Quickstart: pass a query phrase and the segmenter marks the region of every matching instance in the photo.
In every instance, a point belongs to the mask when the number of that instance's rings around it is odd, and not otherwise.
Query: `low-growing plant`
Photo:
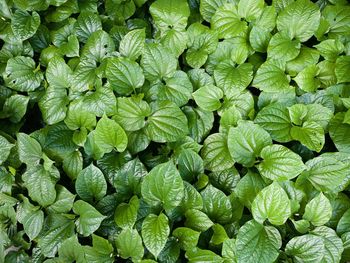
[[[151,262],[224,262],[253,263],[287,262],[332,263],[350,261],[350,4],[345,0],[107,0],[0,0],[0,74],[0,229],[0,262],[66,263]]]

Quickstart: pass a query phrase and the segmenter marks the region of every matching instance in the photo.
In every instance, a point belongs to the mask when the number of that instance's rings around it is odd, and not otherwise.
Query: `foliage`
[[[292,262],[329,263],[350,262],[350,6],[347,0],[34,0],[0,0],[0,262],[69,263],[100,262],[224,262],[253,263]]]

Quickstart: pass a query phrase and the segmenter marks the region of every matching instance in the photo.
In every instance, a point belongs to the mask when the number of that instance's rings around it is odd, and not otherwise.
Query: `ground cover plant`
[[[79,262],[231,262],[246,263],[293,262],[326,263],[350,261],[350,4],[344,0],[271,0],[105,0],[0,0],[0,192],[0,262]]]

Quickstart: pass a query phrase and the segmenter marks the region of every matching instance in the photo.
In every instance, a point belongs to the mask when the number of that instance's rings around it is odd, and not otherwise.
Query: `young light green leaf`
[[[320,21],[321,14],[318,6],[309,0],[297,0],[289,5],[279,13],[277,20],[277,29],[280,31],[284,31],[288,34],[291,39],[296,38],[300,40],[300,42],[304,42],[311,38],[318,28]]]
[[[157,0],[152,4],[150,8],[150,12],[155,23],[158,28],[163,32],[169,30],[169,28],[177,30],[184,30],[187,25],[187,20],[190,14],[190,10],[187,1],[183,0]]]
[[[224,98],[223,97],[223,91],[219,88],[213,85],[208,85],[202,87],[195,92],[193,93],[193,97],[196,102],[197,105],[203,109],[209,111],[214,111],[221,107],[220,99]]]
[[[120,42],[119,47],[119,51],[121,55],[130,59],[131,60],[135,61],[142,53],[144,48],[145,38],[145,29],[136,29],[127,33]]]
[[[87,262],[91,262],[96,263],[100,262],[109,263],[113,263],[114,261],[113,254],[114,250],[112,244],[107,240],[103,238],[96,235],[92,234],[92,242],[93,246],[92,247],[88,246],[84,246],[84,251]]]
[[[37,202],[41,205],[45,207],[55,202],[56,196],[55,184],[59,177],[59,173],[57,168],[50,171],[45,170],[43,166],[38,164],[35,166],[29,166],[26,171],[22,176],[24,183],[32,200]]]
[[[143,101],[141,97],[135,97],[125,98],[117,98],[117,114],[113,118],[127,131],[136,131],[142,129],[146,124],[146,119],[151,113],[150,107],[147,102]]]
[[[99,212],[91,205],[81,200],[79,200],[74,203],[73,208],[73,212],[78,215],[79,215],[79,217],[75,222],[75,224],[77,228],[78,233],[84,236],[88,236],[95,232],[100,226],[102,221],[107,217],[105,216],[104,216]]]
[[[126,228],[132,228],[134,225],[136,221],[139,208],[139,200],[137,196],[133,196],[130,200],[128,204],[126,203],[122,203],[118,205],[115,212],[114,219],[116,223],[119,227]]]
[[[172,233],[173,236],[177,238],[178,241],[181,248],[181,249],[185,250],[185,251],[193,248],[197,246],[198,240],[199,240],[200,232],[195,231],[189,228],[183,227],[177,227]]]
[[[151,140],[157,142],[172,142],[177,140],[185,136],[188,132],[187,121],[186,117],[179,107],[175,104],[169,101],[165,101],[159,103],[156,108],[148,119],[148,123],[146,127],[146,133]]]
[[[80,244],[76,235],[73,235],[73,236],[65,240],[62,244],[58,250],[59,259],[60,259],[67,262],[72,262],[82,263],[86,262],[85,257],[84,250],[82,246]]]
[[[323,195],[322,191],[320,194],[319,194],[310,201],[307,204],[305,208],[305,212],[302,218],[307,220],[315,226],[321,226],[327,223],[331,217],[332,215],[332,209],[331,204],[327,197]]]
[[[35,69],[35,63],[33,59],[29,57],[19,56],[8,59],[6,67],[4,74],[4,79],[6,84],[11,88],[17,91],[25,92],[29,92],[38,89],[43,79],[43,75],[39,67]]]
[[[174,164],[170,161],[165,163],[160,164],[155,167],[145,176],[141,186],[142,195],[145,201],[149,204],[154,206],[161,205],[167,210],[171,209],[179,205],[181,201],[184,194],[184,188],[183,184],[182,179]]]
[[[289,37],[284,31],[276,33],[269,42],[268,49],[267,47],[268,58],[273,59],[287,61],[285,62],[295,59],[299,54],[301,46],[301,44],[298,40],[294,39],[294,40]]]
[[[146,44],[144,52],[142,55],[141,64],[143,68],[144,72],[145,78],[151,82],[155,82],[160,80],[163,78],[172,77],[176,70],[177,66],[177,60],[173,55],[167,48],[160,45],[158,45],[154,44]],[[168,63],[163,63],[166,61]]]
[[[211,25],[213,30],[218,31],[219,37],[225,39],[235,37],[245,33],[248,27],[246,22],[241,20],[241,15],[236,5],[231,3],[226,3],[218,8],[213,16],[211,20]],[[243,5],[241,5],[241,12],[243,12]]]
[[[197,231],[205,231],[209,229],[214,224],[207,215],[203,212],[199,210],[193,209],[191,209],[187,211],[185,215],[186,217],[185,226],[189,227]]]
[[[170,231],[169,224],[167,216],[162,213],[158,216],[152,214],[148,215],[144,220],[142,226],[142,230],[141,230],[143,241],[147,249],[153,254],[156,259],[161,251],[164,247],[168,238]]]
[[[86,58],[90,60],[93,60],[97,62],[101,62],[113,52],[115,48],[115,45],[112,39],[109,35],[109,34],[102,30],[98,30],[100,31],[93,32],[88,39],[82,51],[81,55],[82,59]]]
[[[287,244],[285,250],[287,255],[292,256],[296,263],[305,263],[322,262],[323,254],[325,250],[325,246],[322,238],[309,234],[305,234],[307,235],[298,236],[291,239]]]
[[[190,250],[186,251],[186,255],[185,255],[188,260],[188,262],[193,263],[207,262],[218,263],[222,263],[223,261],[223,259],[219,256],[210,250],[199,249],[197,247]]]
[[[232,214],[232,208],[229,197],[226,196],[223,192],[216,188],[210,185],[209,184],[201,193],[201,194],[203,201],[203,211],[212,221],[217,222],[223,224],[227,223],[231,220]]]
[[[117,236],[115,243],[120,257],[126,259],[131,258],[136,261],[141,260],[144,254],[144,248],[142,242],[142,240],[139,234],[136,229],[132,229],[126,228]]]
[[[267,146],[261,151],[260,156],[263,160],[257,167],[261,175],[275,181],[280,181],[289,180],[297,176],[306,169],[301,157],[297,154],[290,150],[286,147],[281,145],[274,144],[274,145]]]
[[[109,58],[106,68],[106,76],[112,87],[116,92],[122,95],[127,95],[138,89],[143,86],[144,80],[144,76],[141,67],[135,62],[127,58]]]
[[[272,139],[279,142],[287,142],[292,140],[290,133],[290,130],[292,127],[288,110],[283,104],[277,103],[273,103],[261,109],[258,113],[254,121],[256,123],[270,133]]]
[[[203,159],[205,168],[211,171],[220,171],[225,170],[230,168],[234,165],[234,161],[230,155],[227,140],[227,135],[219,133],[214,133],[207,137],[204,143],[203,147],[201,151],[201,156]]]
[[[265,226],[260,224],[253,220],[246,223],[239,229],[236,242],[237,263],[248,263],[261,262],[263,263],[274,262],[277,258],[279,254],[279,250],[282,245],[281,235],[277,229],[271,226]]]
[[[269,222],[275,225],[281,225],[285,223],[287,219],[291,216],[291,208],[290,201],[287,194],[280,185],[276,181],[270,185],[266,187],[257,195],[252,204],[252,212],[254,219],[258,222],[262,224],[268,218]]]
[[[56,199],[54,203],[47,207],[47,211],[50,213],[67,213],[72,209],[74,200],[76,196],[77,195],[72,194],[71,192],[61,185],[56,184],[56,190],[57,194],[56,195]]]
[[[6,138],[0,135],[0,150],[1,148],[0,155],[0,165],[6,161],[10,153],[10,152],[14,145],[9,142]]]
[[[74,25],[75,32],[80,42],[81,42],[85,43],[91,35],[93,33],[97,31],[102,30],[102,25],[100,17],[98,15],[91,12],[82,12],[77,19],[76,23]]]
[[[337,79],[337,83],[339,83],[350,82],[350,78],[348,73],[350,69],[350,55],[348,56],[339,56],[336,61],[335,68],[335,74]]]
[[[294,140],[298,140],[299,141],[305,146],[311,150],[318,152],[320,152],[321,151],[323,147],[325,142],[324,131],[322,127],[319,123],[311,121],[305,121],[302,127],[295,126],[291,128],[291,135]]]
[[[262,128],[260,126],[249,121],[239,121],[237,127],[233,127],[229,130],[228,137],[228,148],[233,160],[248,167],[254,166],[255,158],[258,157],[262,149],[272,143],[270,135]]]
[[[115,149],[120,152],[123,152],[126,148],[128,143],[126,134],[122,127],[117,123],[113,120],[109,119],[106,115],[102,115],[104,116],[98,121],[95,131],[94,138],[95,142],[98,146],[104,153],[108,153]]]

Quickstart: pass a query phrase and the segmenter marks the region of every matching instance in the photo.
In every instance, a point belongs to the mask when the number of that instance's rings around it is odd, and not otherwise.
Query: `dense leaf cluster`
[[[350,172],[350,3],[342,0],[182,0],[0,0],[0,187],[0,262],[66,263],[151,262],[216,262],[261,263],[284,262],[336,263],[350,261],[350,200],[349,196]]]

